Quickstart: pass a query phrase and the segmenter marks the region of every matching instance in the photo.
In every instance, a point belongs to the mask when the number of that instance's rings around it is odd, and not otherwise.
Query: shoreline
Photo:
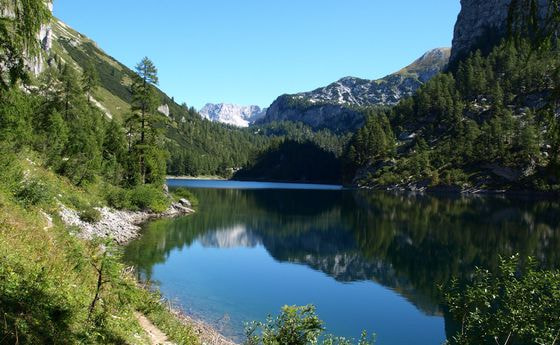
[[[409,193],[425,195],[436,195],[443,196],[447,195],[452,196],[498,196],[507,197],[530,198],[542,199],[555,198],[560,195],[560,191],[556,192],[549,192],[528,190],[492,189],[465,188],[457,187],[418,187],[414,185],[404,186],[397,185],[385,186],[375,186],[353,185],[345,188],[357,190],[363,190],[378,191],[396,193]]]
[[[118,245],[125,245],[137,238],[141,235],[142,225],[152,220],[163,218],[173,218],[188,215],[195,212],[187,200],[181,199],[180,201],[174,202],[170,205],[168,209],[162,213],[158,213],[147,211],[140,211],[118,210],[107,207],[97,208],[101,215],[101,219],[94,223],[90,223],[81,219],[79,212],[62,204],[59,205],[59,214],[62,220],[67,226],[72,226],[81,229],[76,235],[80,238],[87,240],[91,240],[95,238],[113,238]]]
[[[191,215],[196,212],[185,198],[172,203],[166,211],[162,213],[157,213],[145,211],[136,211],[116,210],[108,207],[96,208],[101,213],[102,219],[95,223],[88,223],[80,219],[78,211],[69,208],[62,204],[59,205],[60,209],[59,214],[64,223],[69,226],[79,227],[80,231],[76,236],[86,240],[91,240],[95,238],[113,238],[119,246],[123,246],[127,244],[131,241],[141,236],[142,226],[151,221],[164,218],[172,218]],[[212,326],[200,319],[195,318],[176,308],[169,306],[169,312],[180,322],[187,327],[191,327],[202,343],[208,345],[239,345],[223,335]],[[138,286],[144,289],[149,289],[144,283],[135,278]]]
[[[174,176],[168,175],[167,177],[166,175],[166,180],[172,179],[175,180],[211,180],[224,181],[228,181],[229,179],[219,176],[207,175],[209,176],[204,175],[200,176],[183,176],[185,175],[179,176]]]

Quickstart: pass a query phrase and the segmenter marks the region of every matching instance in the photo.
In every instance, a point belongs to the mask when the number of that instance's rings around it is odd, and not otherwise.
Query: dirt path
[[[141,326],[147,333],[151,341],[152,345],[175,345],[171,342],[169,342],[166,335],[154,325],[153,326],[152,322],[143,315],[139,313],[135,313],[136,318]]]

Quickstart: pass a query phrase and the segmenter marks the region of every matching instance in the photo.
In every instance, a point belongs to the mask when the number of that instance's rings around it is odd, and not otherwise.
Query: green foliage
[[[460,330],[451,340],[451,344],[524,344],[556,344],[560,334],[560,319],[557,314],[560,309],[560,273],[556,271],[542,271],[537,269],[535,261],[531,260],[525,265],[520,267],[519,257],[515,257],[501,261],[498,272],[493,274],[486,270],[478,269],[465,287],[455,279],[446,295],[446,300],[449,310],[455,321],[459,323]]]
[[[109,206],[119,210],[126,209],[131,209],[132,207],[130,197],[130,192],[122,188],[109,185],[110,186],[106,186],[105,193],[105,198]]]
[[[131,113],[125,121],[129,143],[129,148],[128,183],[132,185],[150,183],[156,183],[163,184],[166,171],[166,154],[163,149],[161,125],[167,121],[156,111],[160,101],[154,86],[158,83],[157,70],[151,60],[145,58],[137,65],[132,87],[132,94]]]
[[[332,153],[324,150],[311,142],[305,142],[301,143],[294,141],[286,140],[270,146],[267,150],[256,156],[253,163],[234,174],[234,179],[249,180],[292,181],[306,182],[341,183],[341,161]]]
[[[331,335],[325,335],[322,321],[317,316],[315,312],[315,307],[311,305],[306,306],[284,306],[280,315],[275,318],[270,317],[265,323],[255,322],[248,324],[246,328],[246,333],[247,339],[244,344],[249,345],[308,345],[317,344],[323,336],[322,345],[350,345],[355,342],[341,337],[335,337]],[[357,345],[370,345],[374,344],[374,338],[368,339],[367,334],[364,332]]]
[[[90,206],[80,211],[79,216],[81,220],[90,223],[95,223],[100,221],[102,217],[100,211],[99,211],[93,207]]]
[[[47,184],[40,180],[35,178],[23,182],[15,194],[15,198],[22,204],[27,207],[40,205],[43,204],[48,204],[52,201],[53,197],[53,193]]]
[[[168,305],[162,297],[159,292],[149,292],[153,289],[146,287],[144,289],[140,290],[137,296],[136,304],[139,311],[145,315],[174,342],[178,344],[198,344],[199,340],[191,328],[185,326],[178,315],[178,314],[170,310]]]
[[[163,189],[161,187],[152,185],[139,185],[130,190],[130,204],[135,208],[142,210],[149,210],[153,212],[160,213],[166,210],[170,206],[170,201],[164,193]]]
[[[10,17],[3,15],[0,21],[0,64],[2,67],[0,70],[0,90],[4,91],[15,85],[19,79],[28,79],[27,70],[24,55],[32,58],[36,56],[40,48],[36,36],[40,29],[42,24],[46,23],[50,20],[51,15],[44,1],[40,0],[0,0],[0,7],[3,11],[9,11],[14,15]]]
[[[7,343],[38,344],[71,344],[76,340],[71,336],[70,325],[74,316],[71,296],[65,291],[60,291],[60,283],[56,278],[43,268],[25,261],[18,258],[16,252],[2,257],[2,265],[0,265],[0,314],[3,319],[0,328],[3,341]],[[5,244],[0,241],[0,246]]]
[[[197,196],[189,190],[185,188],[175,188],[169,191],[178,199],[183,198],[189,201],[193,207],[194,207],[198,206],[199,202]]]
[[[378,186],[390,181],[396,181],[400,185],[454,185],[487,189],[533,188],[537,180],[546,182],[538,184],[541,189],[551,191],[558,182],[547,173],[557,160],[558,138],[556,132],[558,117],[550,114],[557,111],[557,103],[552,96],[558,87],[555,76],[560,67],[558,56],[558,45],[549,45],[545,48],[535,48],[534,42],[525,38],[505,40],[486,55],[476,52],[457,64],[456,68],[435,77],[427,83],[412,97],[402,101],[388,113],[393,131],[400,134],[396,154],[396,161],[387,161],[379,125],[367,124],[355,135],[346,158],[354,168],[367,168],[370,173],[360,183]],[[494,171],[508,171],[510,174],[499,174]]]
[[[4,152],[0,157],[0,190],[6,192],[10,194],[17,192],[21,185],[21,181],[23,180],[23,170],[20,163],[17,155],[6,148],[0,142],[0,152]]]
[[[15,89],[10,89],[5,92],[0,92],[0,140],[11,146],[12,149],[20,150],[25,145],[29,144],[31,140],[32,130],[31,123],[33,108],[33,99],[27,96]]]
[[[386,158],[395,153],[396,139],[394,135],[390,124],[386,114],[381,111],[370,111],[365,124],[353,137],[348,150],[348,159],[356,166],[363,166],[373,161]]]
[[[83,91],[87,94],[88,101],[91,105],[91,97],[99,85],[99,75],[93,63],[89,61],[83,71],[81,82]]]

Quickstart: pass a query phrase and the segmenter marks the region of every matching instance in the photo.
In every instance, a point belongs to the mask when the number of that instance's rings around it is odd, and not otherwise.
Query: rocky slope
[[[209,120],[239,127],[246,127],[265,116],[267,110],[266,108],[262,109],[258,106],[253,105],[249,106],[242,106],[238,105],[221,103],[219,104],[214,104],[208,103],[199,111],[200,115]]]
[[[265,117],[257,123],[268,123],[276,121],[297,121],[302,122],[316,129],[326,128],[339,132],[353,130],[361,126],[363,122],[363,116],[358,108],[363,106],[394,105],[401,99],[411,95],[423,84],[445,68],[449,59],[450,53],[450,48],[438,48],[428,52],[410,65],[397,72],[378,80],[369,80],[352,77],[346,77],[325,87],[309,92],[281,96],[270,106]]]
[[[459,59],[475,48],[486,48],[492,45],[506,33],[509,8],[512,0],[461,0],[461,11],[459,15],[455,26],[453,42],[453,46],[451,54],[451,61]],[[550,0],[538,0],[539,13],[541,18],[545,17],[548,10]]]

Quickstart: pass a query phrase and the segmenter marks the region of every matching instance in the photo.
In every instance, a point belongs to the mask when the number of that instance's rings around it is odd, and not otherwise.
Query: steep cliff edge
[[[501,38],[506,34],[509,10],[512,0],[461,0],[461,9],[455,27],[450,61],[455,61],[467,55],[472,49],[481,48],[490,48]],[[541,21],[545,18],[549,8],[550,0],[538,0],[538,10]]]

